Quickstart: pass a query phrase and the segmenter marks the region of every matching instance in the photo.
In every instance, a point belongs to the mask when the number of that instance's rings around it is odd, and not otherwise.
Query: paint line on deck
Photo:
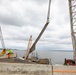
[[[53,70],[53,72],[54,72],[63,73],[61,72],[66,73],[76,73],[76,70]]]

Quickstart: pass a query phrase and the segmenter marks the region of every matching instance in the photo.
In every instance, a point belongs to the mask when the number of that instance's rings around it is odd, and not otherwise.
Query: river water
[[[31,54],[30,53],[30,57],[33,56],[37,56],[39,58],[46,58],[51,59],[52,64],[64,64],[64,60],[65,58],[69,59],[73,59],[73,51],[63,50],[40,50],[38,51],[39,50],[35,51]],[[23,57],[25,55],[26,51],[24,50],[14,50],[12,51],[17,52],[17,56],[19,57]]]

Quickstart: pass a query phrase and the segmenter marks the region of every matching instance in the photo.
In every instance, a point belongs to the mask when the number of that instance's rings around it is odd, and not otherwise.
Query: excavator
[[[0,36],[1,42],[3,49],[1,53],[0,51],[0,59],[7,58],[8,58],[8,54],[6,49],[5,46],[3,37],[1,27],[0,25]],[[11,53],[10,56],[10,58],[14,58],[18,56],[17,55],[16,53]]]

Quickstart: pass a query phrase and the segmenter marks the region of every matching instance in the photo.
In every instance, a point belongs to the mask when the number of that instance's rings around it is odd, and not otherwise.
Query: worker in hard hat
[[[9,59],[12,53],[13,53],[12,49],[9,49],[8,52],[8,57]]]
[[[13,53],[12,49],[10,49],[9,48],[8,53],[11,53],[9,54]]]

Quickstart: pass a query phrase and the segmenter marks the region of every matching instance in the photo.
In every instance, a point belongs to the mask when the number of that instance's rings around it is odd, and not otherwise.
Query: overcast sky
[[[27,49],[28,41],[31,34],[32,36],[33,42],[34,42],[44,25],[46,21],[48,5],[48,1],[50,0],[0,0],[0,23],[4,39],[6,49],[7,48],[12,48],[25,50]],[[72,44],[70,30],[69,12],[68,0],[52,0],[51,5],[50,18],[50,22],[44,33],[38,42],[36,46],[36,50],[72,50]],[[1,43],[0,46],[1,47],[2,47]]]

